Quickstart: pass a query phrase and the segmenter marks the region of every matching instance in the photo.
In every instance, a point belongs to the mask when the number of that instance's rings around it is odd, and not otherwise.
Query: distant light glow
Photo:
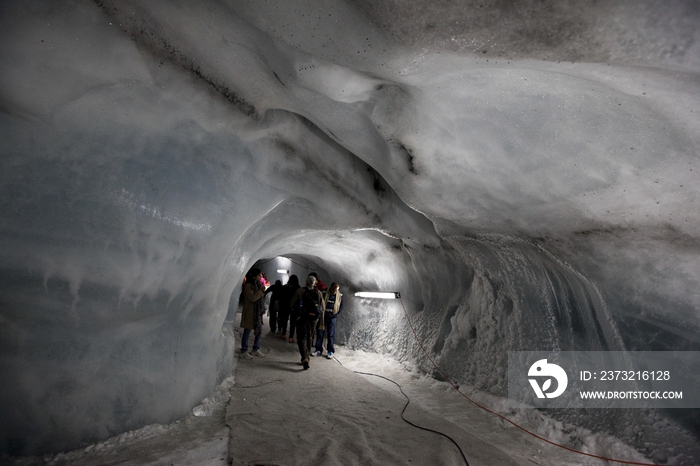
[[[355,295],[357,297],[367,298],[390,299],[396,299],[400,298],[400,292],[356,292]]]

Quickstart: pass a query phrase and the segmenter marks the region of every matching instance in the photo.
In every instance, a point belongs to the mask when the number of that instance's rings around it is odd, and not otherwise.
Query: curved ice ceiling
[[[700,264],[698,198],[700,15],[696,2],[544,2],[523,7],[518,2],[339,2],[318,2],[30,2],[1,6],[0,33],[1,268],[0,321],[3,380],[2,449],[16,453],[59,449],[150,422],[181,416],[230,369],[233,341],[221,329],[243,273],[257,260],[285,254],[308,258],[352,289],[367,288],[401,290],[427,343],[458,381],[503,395],[505,351],[523,349],[697,349]],[[386,309],[355,301],[341,330],[347,344],[391,352],[402,358],[420,358],[401,321]]]

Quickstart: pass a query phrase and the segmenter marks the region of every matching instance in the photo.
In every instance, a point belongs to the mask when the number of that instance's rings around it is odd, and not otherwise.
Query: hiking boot
[[[332,359],[334,354],[333,352],[329,352],[327,355],[327,359]]]
[[[309,368],[309,362],[305,360],[304,360],[302,364],[303,364],[303,368],[304,370],[308,370]]]
[[[248,352],[242,352],[240,356],[243,359],[251,359],[254,357]]]
[[[265,357],[265,354],[263,353],[258,349],[258,350],[253,351],[252,354],[254,356],[261,357]]]

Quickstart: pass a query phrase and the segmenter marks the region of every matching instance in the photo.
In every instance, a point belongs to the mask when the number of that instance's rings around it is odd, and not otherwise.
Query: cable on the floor
[[[407,408],[410,403],[410,399],[399,384],[390,378],[377,374],[358,371],[352,371],[355,373],[363,375],[378,377],[388,381],[396,385],[407,401],[401,413],[401,417],[403,421],[416,428],[443,436],[452,442],[458,449],[466,465],[469,466],[468,461],[462,449],[456,441],[448,435],[438,431],[420,426],[411,422],[405,418],[404,414]],[[342,362],[334,356],[333,357],[341,366],[343,366]]]
[[[659,466],[654,463],[647,463],[637,462],[615,459],[588,453],[573,449],[549,440],[528,430],[512,421],[506,417],[496,412],[489,409],[475,401],[459,390],[458,386],[447,376],[433,360],[426,351],[413,326],[408,315],[407,311],[401,298],[399,297],[406,319],[422,351],[429,361],[448,383],[461,395],[470,402],[476,406],[498,417],[524,432],[540,440],[552,445],[574,453],[607,461],[625,464],[643,466]]]
[[[280,379],[275,379],[258,385],[250,386],[240,386],[235,384],[230,388],[235,389],[244,389],[259,388],[269,384],[280,382],[280,383],[284,381]]]

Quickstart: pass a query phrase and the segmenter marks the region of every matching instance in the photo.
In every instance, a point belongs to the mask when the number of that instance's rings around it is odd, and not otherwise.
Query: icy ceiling
[[[221,327],[235,312],[241,277],[255,261],[286,254],[317,266],[351,292],[360,288],[401,291],[422,335],[456,380],[503,396],[505,351],[524,349],[699,350],[700,269],[699,156],[700,135],[700,7],[697,1],[409,1],[329,0],[154,2],[156,1],[4,1],[0,7],[0,365],[3,381],[0,417],[3,451],[22,453],[65,448],[151,422],[163,422],[188,412],[231,368],[233,340]],[[421,358],[394,308],[351,301],[340,330],[346,343],[409,358]]]

